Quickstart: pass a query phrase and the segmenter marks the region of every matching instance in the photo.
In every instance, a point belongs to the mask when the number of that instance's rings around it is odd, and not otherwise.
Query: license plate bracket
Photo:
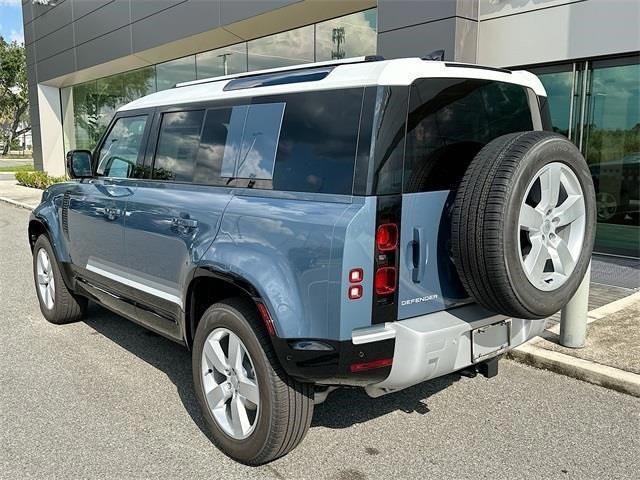
[[[480,362],[500,354],[507,350],[510,346],[511,330],[511,319],[507,319],[500,322],[488,325],[471,330],[471,358],[473,363]]]

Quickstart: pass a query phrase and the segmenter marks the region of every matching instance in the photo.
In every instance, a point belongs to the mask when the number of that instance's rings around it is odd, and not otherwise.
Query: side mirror
[[[69,177],[76,179],[77,178],[88,178],[92,177],[92,153],[87,150],[73,150],[68,152],[66,156],[67,170]]]

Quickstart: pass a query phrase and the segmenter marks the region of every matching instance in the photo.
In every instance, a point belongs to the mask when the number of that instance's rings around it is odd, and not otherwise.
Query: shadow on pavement
[[[195,423],[206,436],[211,439],[210,435],[201,414],[193,389],[191,366],[191,354],[186,348],[117,315],[100,306],[90,302],[85,323],[94,330],[154,367],[164,372],[174,384],[185,408]],[[429,412],[427,404],[428,397],[446,388],[460,379],[460,375],[453,374],[375,399],[369,398],[362,388],[342,388],[330,394],[326,402],[316,407],[311,427],[322,427],[338,429],[347,428],[355,424],[362,423],[398,410],[408,413],[416,412],[423,415]]]

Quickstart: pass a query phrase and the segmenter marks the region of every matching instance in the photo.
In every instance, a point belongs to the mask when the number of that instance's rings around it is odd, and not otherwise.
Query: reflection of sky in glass
[[[570,110],[572,71],[563,72],[544,74],[538,75],[543,84],[547,93],[553,129],[566,135],[568,131],[569,115]]]
[[[608,130],[629,129],[640,123],[640,64],[601,68],[595,68],[592,75],[592,84],[590,100],[590,120],[594,127]]]
[[[196,55],[197,75],[198,79],[209,78],[228,74],[241,73],[247,71],[247,65],[246,44],[242,43],[228,47],[214,50],[202,53]]]
[[[171,88],[177,83],[194,80],[196,78],[195,63],[195,56],[190,56],[156,65],[156,75],[157,91],[160,91]]]
[[[284,32],[248,42],[248,64],[249,70],[254,70],[307,63],[314,61],[314,26],[308,26]]]
[[[316,61],[331,60],[335,58],[346,58],[376,54],[376,36],[377,9],[372,9],[364,12],[360,12],[324,22],[316,24]]]

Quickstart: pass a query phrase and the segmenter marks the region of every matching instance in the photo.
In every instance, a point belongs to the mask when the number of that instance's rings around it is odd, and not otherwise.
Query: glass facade
[[[61,89],[65,149],[93,149],[117,109],[128,102],[154,92],[172,88],[176,83],[255,70],[328,60],[375,54],[377,33],[377,8],[361,12],[217,49],[69,87]]]
[[[598,220],[595,251],[640,258],[640,57],[632,56],[612,59],[579,62],[559,66],[530,69],[538,74],[549,94],[549,102],[554,130],[566,135],[579,147],[588,162],[596,190]]]

